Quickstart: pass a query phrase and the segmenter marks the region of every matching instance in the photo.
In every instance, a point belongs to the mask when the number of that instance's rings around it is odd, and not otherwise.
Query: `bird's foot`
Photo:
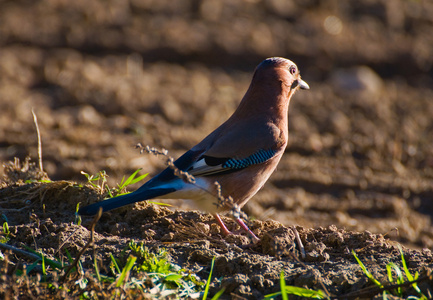
[[[253,245],[254,245],[260,242],[260,240],[248,227],[243,221],[242,219],[238,218],[235,219],[235,220],[247,234],[248,236],[251,240]]]
[[[240,226],[242,231],[246,232],[248,236],[252,242],[251,245],[254,245],[260,242],[260,240],[248,227],[243,221],[242,219],[238,218],[234,219]],[[233,234],[226,226],[219,215],[218,214],[214,214],[214,216],[221,229],[223,235],[226,236]]]

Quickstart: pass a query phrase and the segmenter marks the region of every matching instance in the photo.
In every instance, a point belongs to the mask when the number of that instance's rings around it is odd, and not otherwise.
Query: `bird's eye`
[[[294,66],[291,66],[289,69],[289,70],[292,75],[296,74],[297,70],[298,69]]]

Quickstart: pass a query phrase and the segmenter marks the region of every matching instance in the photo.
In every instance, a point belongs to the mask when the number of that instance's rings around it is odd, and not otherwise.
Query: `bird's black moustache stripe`
[[[296,88],[299,84],[298,80],[296,80],[292,83],[291,88],[292,89]]]

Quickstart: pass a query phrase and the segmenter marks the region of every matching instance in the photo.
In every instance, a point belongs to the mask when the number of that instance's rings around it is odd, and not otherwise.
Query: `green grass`
[[[320,290],[318,291],[300,287],[286,285],[285,279],[284,276],[284,271],[280,271],[280,292],[278,292],[266,295],[264,299],[267,300],[275,299],[278,297],[276,296],[281,296],[283,300],[288,300],[289,298],[288,294],[289,295],[294,295],[306,298],[317,299],[326,299],[328,298],[324,292]]]
[[[130,240],[129,247],[137,258],[137,261],[134,267],[134,270],[145,273],[152,282],[155,290],[159,290],[165,294],[169,292],[176,293],[181,297],[190,296],[198,292],[202,289],[204,284],[200,281],[198,277],[188,272],[184,269],[182,269],[168,262],[167,252],[163,249],[161,249],[156,253],[151,252],[150,250],[141,243],[137,243]]]
[[[123,177],[120,184],[117,184],[117,187],[111,188],[108,186],[107,181],[108,175],[104,170],[100,171],[95,175],[91,175],[83,171],[80,172],[87,178],[87,182],[95,188],[100,189],[101,193],[106,192],[109,198],[111,198],[125,194],[127,194],[126,189],[127,187],[143,180],[148,174],[148,173],[141,175],[137,177],[138,172],[142,169],[138,169],[127,178]]]
[[[167,253],[163,248],[154,253],[142,244],[130,241],[126,248],[116,258],[110,253],[110,260],[104,269],[112,271],[107,274],[101,274],[96,257],[93,262],[94,269],[84,269],[80,263],[71,271],[66,279],[66,287],[57,278],[75,261],[66,249],[65,252],[68,260],[65,264],[59,259],[49,259],[45,253],[36,251],[26,246],[29,256],[34,258],[30,264],[17,269],[15,273],[18,278],[25,277],[37,282],[37,285],[48,287],[53,292],[63,289],[69,292],[82,294],[84,298],[95,298],[94,292],[101,289],[114,297],[120,297],[126,293],[130,295],[146,294],[156,298],[169,295],[175,295],[181,298],[188,297],[197,299],[204,288],[204,283],[196,275],[169,262]],[[42,276],[33,276],[39,272]],[[95,285],[100,286],[95,289]]]
[[[123,177],[120,184],[119,183],[116,192],[117,192],[117,196],[122,195],[122,191],[123,191],[129,186],[136,183],[142,181],[146,176],[147,178],[148,173],[145,174],[140,176],[136,177],[138,173],[141,169],[138,169],[125,180],[125,176],[123,176]]]
[[[3,229],[2,233],[0,237],[0,243],[6,243],[10,240],[11,234],[9,228],[8,223],[7,221],[3,223]]]
[[[206,300],[208,295],[211,281],[213,270],[214,269],[215,257],[213,257],[211,264],[211,269],[206,283],[203,295],[202,300]],[[224,293],[225,289],[226,288],[222,288],[210,299],[212,300],[216,300]]]
[[[352,253],[365,275],[377,286],[383,290],[383,296],[385,300],[387,294],[399,297],[403,297],[405,292],[401,286],[408,281],[410,282],[415,281],[419,278],[419,274],[417,271],[413,276],[410,272],[407,266],[403,251],[400,245],[399,248],[403,270],[403,272],[396,264],[391,262],[386,265],[386,270],[388,282],[381,282],[374,277],[368,270],[352,249]],[[410,296],[406,299],[412,299],[427,300],[428,298],[421,291],[416,282],[411,284],[411,286],[419,296]],[[394,285],[397,284],[397,288],[391,288],[387,289],[387,285]],[[406,280],[403,275],[403,273],[406,277]]]

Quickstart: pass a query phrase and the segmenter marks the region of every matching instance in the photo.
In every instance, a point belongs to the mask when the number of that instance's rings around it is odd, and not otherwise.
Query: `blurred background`
[[[0,161],[4,163],[18,156],[22,161],[28,154],[37,162],[37,137],[31,111],[35,110],[41,130],[44,168],[52,180],[86,180],[81,171],[93,174],[106,169],[111,186],[140,167],[153,175],[164,167],[163,159],[141,154],[133,147],[137,143],[166,148],[172,156],[177,157],[196,143],[227,119],[237,106],[248,87],[255,66],[267,57],[282,56],[295,61],[312,90],[298,92],[290,104],[289,146],[277,171],[263,189],[244,209],[250,216],[261,219],[272,218],[285,224],[315,227],[333,225],[352,230],[369,230],[416,247],[433,247],[433,68],[433,1],[401,0],[318,1],[312,0],[203,0],[100,0],[40,0],[2,0],[0,4]]]

